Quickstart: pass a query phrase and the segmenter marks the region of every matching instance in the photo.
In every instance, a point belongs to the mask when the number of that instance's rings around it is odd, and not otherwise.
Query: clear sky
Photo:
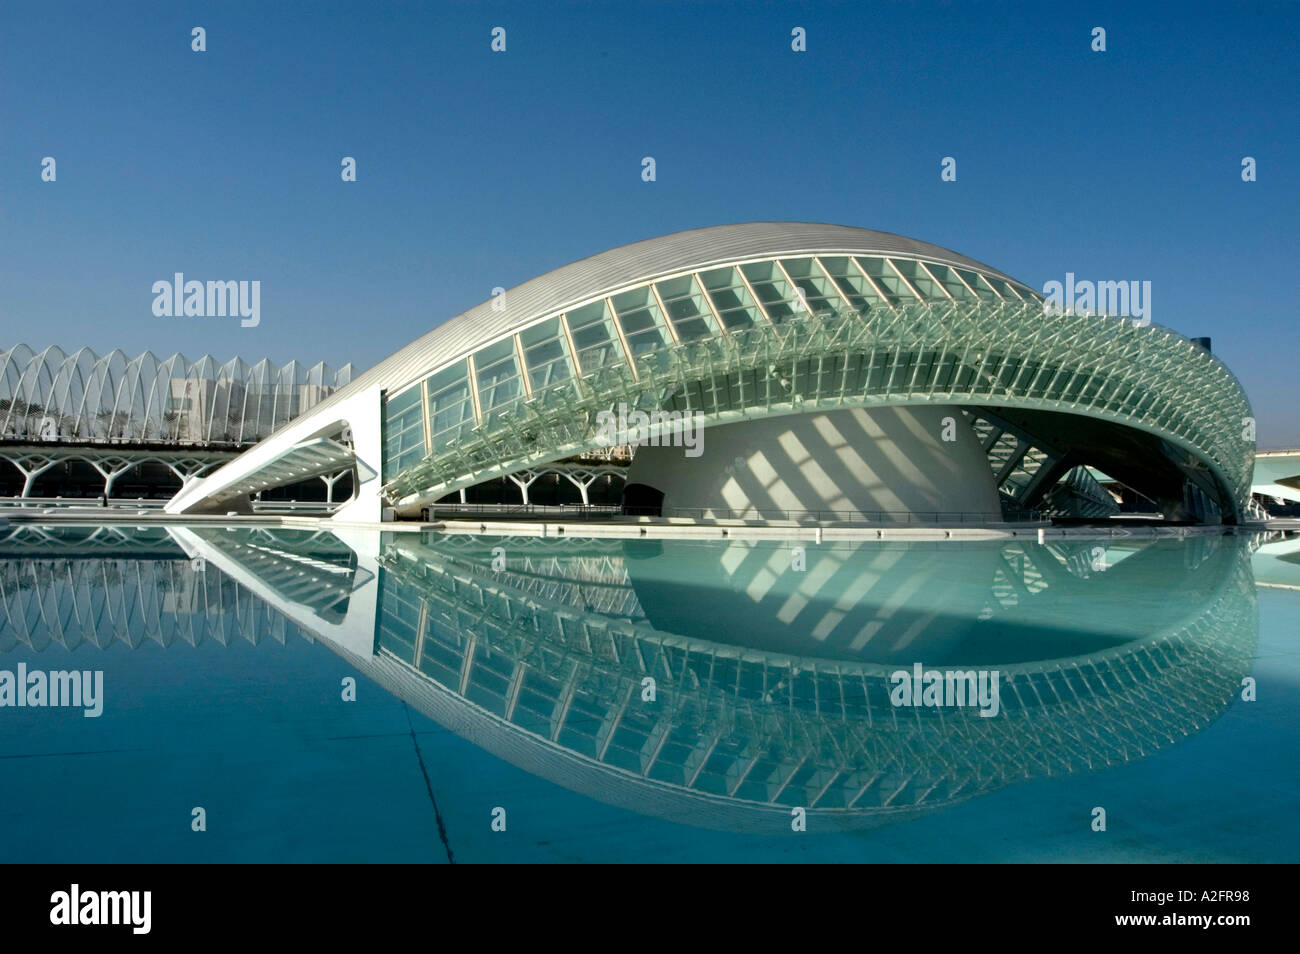
[[[112,3],[0,3],[0,343],[139,352],[372,365],[413,338],[505,287],[610,247],[691,227],[755,220],[825,221],[901,233],[966,253],[1038,288],[1073,271],[1080,279],[1152,281],[1152,320],[1188,335],[1206,335],[1245,384],[1259,419],[1260,446],[1300,446],[1297,236],[1300,232],[1300,4],[1104,4],[896,3],[738,4]],[[243,329],[237,319],[155,318],[151,285],[180,271],[195,279],[261,281],[261,325]],[[357,182],[340,180],[341,157],[356,157]],[[941,182],[940,159],[957,159],[957,181]],[[1257,182],[1242,182],[1242,157],[1257,159]],[[643,156],[656,158],[657,182],[641,181]],[[791,51],[791,29],[806,29],[807,52]],[[192,27],[205,28],[207,52],[191,51]],[[506,52],[489,49],[494,26],[506,28]],[[55,157],[57,181],[41,181],[43,157]],[[1093,27],[1106,28],[1106,52],[1091,50]]]

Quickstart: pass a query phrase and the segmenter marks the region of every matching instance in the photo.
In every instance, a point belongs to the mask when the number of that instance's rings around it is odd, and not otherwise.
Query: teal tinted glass
[[[781,323],[795,316],[800,311],[796,304],[799,298],[772,261],[744,264],[741,269],[771,321],[775,323]]]
[[[950,300],[941,287],[917,261],[904,259],[891,259],[890,263],[913,285],[926,301],[945,301]]]
[[[601,300],[568,312],[566,317],[577,353],[577,361],[584,375],[614,363],[626,361],[605,302]]]
[[[390,475],[419,460],[426,454],[421,388],[417,385],[385,401],[383,426],[384,442],[383,470],[385,475]]]
[[[529,376],[529,382],[534,391],[571,377],[572,373],[567,344],[560,325],[560,319],[556,317],[524,330],[519,335]]]
[[[456,439],[474,424],[474,412],[468,377],[467,362],[462,360],[429,378],[426,382],[429,400],[433,448],[440,449]]]
[[[649,288],[643,287],[625,292],[613,297],[612,303],[630,350],[634,357],[663,347],[668,338],[658,307]]]
[[[802,291],[809,310],[816,314],[823,314],[843,310],[845,304],[834,284],[813,258],[800,258],[796,259],[782,259],[781,264],[796,286]]]
[[[917,301],[917,296],[885,259],[861,257],[854,259],[887,298],[891,305]]]
[[[478,386],[481,413],[491,421],[495,419],[491,414],[519,396],[523,389],[516,358],[514,338],[506,338],[475,353],[473,357]]]
[[[739,331],[754,327],[756,323],[763,322],[764,318],[735,268],[725,267],[702,272],[700,279],[720,318],[729,331]]]
[[[884,304],[884,300],[879,295],[849,257],[845,256],[820,257],[820,263],[834,281],[842,296],[854,311],[865,312],[877,305]]]
[[[656,288],[679,339],[683,341],[695,340],[717,334],[716,324],[709,306],[693,275],[687,275],[657,283]]]

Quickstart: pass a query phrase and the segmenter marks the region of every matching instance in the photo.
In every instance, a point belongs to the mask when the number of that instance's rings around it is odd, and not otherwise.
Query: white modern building
[[[348,467],[355,472],[353,497],[334,513],[340,519],[414,518],[490,481],[512,480],[523,504],[537,475],[567,468],[611,442],[601,423],[614,413],[646,414],[623,497],[628,511],[699,517],[817,516],[823,519],[989,520],[1024,511],[1091,516],[1114,508],[1091,474],[1098,472],[1154,501],[1167,519],[1235,523],[1249,501],[1254,443],[1243,438],[1250,403],[1232,373],[1202,345],[1167,329],[1106,315],[1048,312],[1039,293],[998,270],[951,251],[898,235],[840,226],[800,223],[753,223],[698,229],[628,245],[558,268],[438,325],[214,473],[191,482],[167,505],[170,513],[246,512],[256,493]],[[701,453],[688,455],[670,433],[668,418],[700,428]]]

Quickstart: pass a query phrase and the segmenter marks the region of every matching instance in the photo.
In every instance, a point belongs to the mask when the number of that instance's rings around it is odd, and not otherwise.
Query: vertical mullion
[[[517,333],[512,336],[518,369],[523,385],[524,393],[527,399],[531,399],[533,394],[529,370],[526,363],[521,335]]]
[[[754,308],[758,311],[759,315],[766,321],[768,325],[774,327],[775,325],[767,311],[765,305],[756,293],[740,265],[737,265],[733,267],[735,273],[740,279],[746,289]]]
[[[882,257],[882,261],[894,272],[907,288],[909,288],[915,296],[918,302],[923,304],[927,302],[927,298],[920,291],[902,272],[889,257]]]
[[[944,294],[950,301],[956,301],[955,297],[937,277],[924,261],[916,260],[916,263],[921,269],[934,283]],[[951,269],[949,270],[956,274],[955,270]]]
[[[621,325],[620,317],[613,305],[612,297],[607,296],[602,300],[625,357],[626,363],[630,367],[634,381],[639,381],[639,373],[629,345]]]
[[[568,347],[569,355],[573,365],[573,375],[576,380],[581,378],[582,374],[582,370],[576,346],[573,339],[572,334],[567,321],[567,313],[563,313],[559,315],[559,325]]]
[[[421,391],[421,405],[423,417],[425,448],[426,455],[432,453],[433,448],[432,437],[432,426],[428,388],[429,379],[425,378],[418,385]]]
[[[691,278],[700,292],[713,318],[721,336],[727,338],[733,337],[722,319],[708,291],[703,284],[702,277],[697,273],[691,273]]]
[[[670,315],[659,293],[655,283],[651,282],[648,286],[651,293],[652,299],[661,314],[663,322],[674,344],[677,345],[681,343],[678,333],[674,326]]]
[[[469,354],[466,359],[468,381],[476,426],[481,425],[483,421],[483,416],[479,394],[476,364],[476,354]]]
[[[812,316],[813,313],[811,304],[807,299],[806,293],[797,284],[788,273],[780,259],[775,258],[771,260],[790,289],[796,301],[802,303],[804,307],[801,309],[806,316]]]
[[[891,295],[879,284],[875,281],[857,259],[857,256],[849,255],[848,259],[863,277],[869,286],[875,290],[877,295],[887,308],[896,313],[898,310],[897,306],[891,301]]]

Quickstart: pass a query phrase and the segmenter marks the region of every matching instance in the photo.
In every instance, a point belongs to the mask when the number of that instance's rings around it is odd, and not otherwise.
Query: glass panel
[[[532,388],[536,391],[554,383],[570,378],[573,374],[568,357],[568,347],[560,326],[560,319],[556,317],[520,332],[520,338]]]
[[[856,258],[855,260],[886,294],[891,305],[916,302],[916,296],[899,276],[882,258]]]
[[[718,333],[712,313],[693,275],[687,275],[657,283],[656,288],[680,341],[688,341],[714,336]]]
[[[644,353],[662,348],[668,337],[664,329],[663,320],[650,290],[648,286],[620,293],[611,300],[624,334],[630,351],[634,358]]]
[[[948,297],[940,287],[916,261],[901,259],[888,260],[912,283],[927,301],[949,301]]]
[[[702,272],[700,278],[722,321],[729,331],[737,331],[751,328],[763,320],[760,312],[744,284],[732,266]]]
[[[1009,301],[1015,302],[1021,299],[1011,288],[1009,284],[1000,279],[993,276],[983,276],[996,291],[1004,298]]]
[[[794,291],[781,275],[773,261],[752,263],[740,267],[753,288],[756,295],[773,323],[782,323],[795,316],[797,312],[793,303],[796,299]]]
[[[603,299],[567,313],[566,317],[577,353],[577,361],[584,375],[608,365],[625,361],[625,356]]]
[[[781,264],[791,279],[803,292],[809,308],[814,314],[825,314],[845,309],[845,305],[835,287],[812,258],[782,259]]]
[[[927,262],[924,267],[938,280],[954,299],[959,301],[970,300],[974,297],[972,293],[961,280],[955,271],[947,266],[940,264]]]
[[[425,456],[424,423],[420,386],[415,386],[386,401],[384,407],[384,458],[383,463],[384,479],[388,479],[400,470],[417,462]]]
[[[440,450],[474,425],[474,414],[468,379],[467,362],[463,360],[426,379],[426,387],[429,398],[433,449]]]
[[[497,416],[494,412],[520,395],[523,389],[515,354],[514,338],[510,337],[502,340],[475,353],[473,357],[478,386],[481,412],[488,427],[495,422]]]
[[[983,301],[995,303],[1001,299],[993,288],[975,272],[959,269],[955,269],[959,274]]]
[[[820,258],[821,264],[832,277],[842,295],[852,309],[861,312],[866,312],[876,305],[885,304],[847,256],[833,257]]]

